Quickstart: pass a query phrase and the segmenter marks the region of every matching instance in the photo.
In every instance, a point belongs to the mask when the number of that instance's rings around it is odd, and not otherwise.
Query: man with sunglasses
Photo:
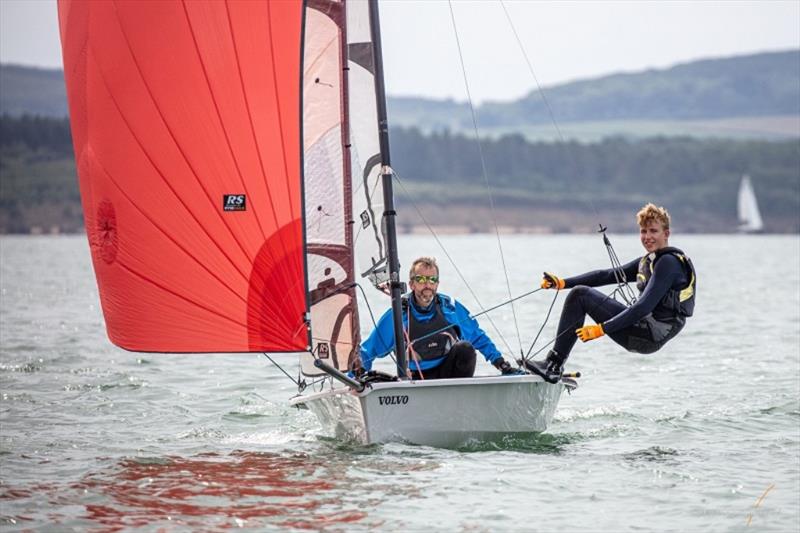
[[[412,262],[410,270],[409,284],[411,292],[403,297],[403,322],[406,341],[410,375],[411,379],[432,379],[470,377],[474,375],[477,348],[489,362],[504,374],[521,374],[525,372],[511,366],[463,305],[446,295],[437,292],[439,281],[439,271],[435,258],[421,257]],[[377,326],[361,346],[361,372],[370,371],[375,358],[384,357],[393,351],[395,344],[391,308],[379,320]]]

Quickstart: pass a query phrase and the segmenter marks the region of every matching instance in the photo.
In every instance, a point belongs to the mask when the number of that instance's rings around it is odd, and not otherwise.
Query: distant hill
[[[665,69],[613,75],[559,85],[542,89],[564,137],[592,141],[611,135],[642,137],[657,135],[680,135],[752,138],[788,138],[800,136],[800,49],[725,58],[695,61]],[[518,131],[533,140],[558,137],[541,92],[534,90],[522,99],[507,103],[489,102],[475,109],[482,134],[498,135]],[[391,98],[389,102],[390,122],[393,126],[418,127],[425,131],[444,131],[464,132],[473,130],[472,116],[466,103],[415,98]]]
[[[61,69],[44,69],[14,65],[0,65],[0,114],[8,114],[12,116],[19,116],[24,114],[37,115],[56,118],[61,118],[68,115],[68,111],[63,72]]]
[[[700,60],[661,70],[651,70],[629,74],[617,74],[595,79],[569,83],[546,90],[547,99],[559,121],[601,121],[627,119],[652,119],[687,120],[778,115],[800,115],[800,50],[794,50],[718,59]],[[509,126],[550,122],[550,116],[538,91],[532,91],[523,99],[508,104],[490,103],[481,107],[480,116],[486,126],[501,125]]]
[[[782,139],[800,136],[800,49],[690,62],[665,69],[605,76],[545,88],[544,92],[564,137],[594,142],[610,135],[642,138],[654,135]],[[62,71],[0,64],[0,112],[16,116],[26,113],[54,117],[67,116],[67,109]],[[490,102],[476,108],[481,134],[496,136],[518,131],[531,140],[553,139],[557,132],[551,123],[550,115],[538,90],[533,90],[524,98],[508,103]],[[467,104],[450,100],[398,97],[390,97],[388,102],[390,126],[415,127],[427,132],[472,132],[472,117]]]

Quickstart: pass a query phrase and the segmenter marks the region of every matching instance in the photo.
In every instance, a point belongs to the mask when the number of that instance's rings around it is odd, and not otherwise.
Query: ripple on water
[[[654,446],[631,452],[620,454],[623,460],[635,463],[644,462],[651,463],[655,462],[659,463],[670,462],[674,462],[680,454],[678,450],[669,447]]]
[[[196,440],[200,439],[218,441],[229,437],[229,435],[222,431],[216,428],[202,427],[197,427],[176,436],[177,440]]]
[[[457,451],[464,452],[509,451],[515,451],[535,454],[558,455],[564,453],[568,446],[577,442],[585,440],[585,436],[579,433],[559,433],[555,434],[545,433],[533,433],[520,435],[509,435],[493,439],[471,441],[458,448]]]
[[[225,419],[233,422],[260,423],[263,419],[278,416],[285,416],[287,413],[287,408],[285,404],[280,404],[267,400],[262,396],[254,392],[249,392],[239,398],[239,404],[235,410],[230,411],[224,415]]]
[[[0,365],[0,371],[6,372],[10,372],[31,373],[42,371],[44,369],[43,360],[39,359],[35,362],[29,362],[17,364],[9,364],[5,363]]]
[[[6,352],[15,354],[19,353],[32,352],[37,352],[41,351],[41,346],[34,344],[7,344],[3,347]]]
[[[35,398],[30,394],[25,392],[19,393],[13,393],[3,392],[2,397],[3,401],[8,403],[19,402],[32,404],[36,403]]]
[[[575,410],[567,408],[559,408],[556,413],[553,420],[558,423],[567,423],[582,420],[588,420],[608,418],[619,418],[636,416],[631,413],[625,411],[617,407],[611,406],[600,406],[581,410]]]
[[[314,530],[345,528],[354,521],[364,526],[367,514],[354,503],[342,505],[341,498],[360,481],[346,476],[346,467],[336,458],[319,458],[303,453],[261,453],[234,451],[230,454],[208,453],[185,457],[146,457],[124,458],[109,467],[91,472],[65,489],[81,494],[96,494],[96,500],[85,506],[85,519],[88,523],[108,528],[142,527],[156,528],[171,525],[204,530],[234,526],[257,528],[266,526]]]

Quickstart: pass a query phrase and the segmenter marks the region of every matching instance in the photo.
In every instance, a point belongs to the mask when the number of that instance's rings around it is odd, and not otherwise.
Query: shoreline
[[[547,236],[582,235],[594,235],[599,232],[595,229],[590,229],[583,227],[572,230],[568,228],[560,228],[556,229],[544,226],[499,226],[495,229],[491,227],[480,227],[464,225],[433,225],[429,227],[424,225],[398,227],[398,235],[430,235],[432,230],[437,235],[524,235]],[[14,232],[0,232],[0,237],[29,236],[42,237],[65,236],[86,236],[86,231],[64,231],[59,227],[52,227],[48,229],[39,227],[32,227],[28,233]],[[678,227],[674,230],[686,235],[800,235],[800,231],[764,231],[755,233],[734,231],[699,231]],[[636,231],[614,230],[612,234],[623,235],[636,235]]]

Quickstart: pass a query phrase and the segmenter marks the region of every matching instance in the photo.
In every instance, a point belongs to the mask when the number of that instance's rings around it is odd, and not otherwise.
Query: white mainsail
[[[763,230],[763,222],[749,175],[743,175],[738,194],[738,216],[740,224],[739,231],[744,232],[758,232]]]
[[[302,353],[300,359],[303,375],[311,376],[324,374],[313,365],[317,358],[340,370],[347,370],[359,344],[359,325],[355,283],[367,276],[376,287],[388,281],[388,264],[382,222],[384,209],[380,170],[380,156],[373,50],[370,33],[369,5],[366,1],[314,0],[305,3],[303,78],[304,188],[306,251],[311,308],[312,344],[310,352]]]

